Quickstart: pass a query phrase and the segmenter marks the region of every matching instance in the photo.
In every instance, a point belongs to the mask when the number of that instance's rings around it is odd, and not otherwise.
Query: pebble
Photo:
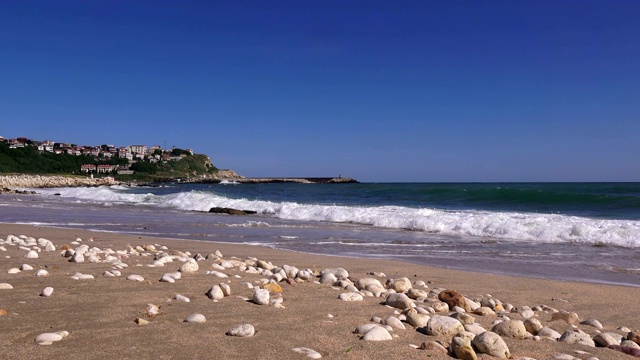
[[[587,319],[579,323],[582,325],[585,325],[594,327],[597,329],[603,329],[603,325],[597,320],[592,318],[588,319]]]
[[[34,276],[38,277],[42,277],[50,275],[49,274],[49,272],[45,269],[38,269],[34,275]]]
[[[255,289],[252,298],[252,302],[259,305],[267,305],[269,302],[270,294],[269,296],[269,291],[265,289]]]
[[[401,309],[402,310],[415,307],[415,303],[404,293],[393,293],[388,295],[385,301],[385,304],[395,308]]]
[[[133,274],[126,277],[127,280],[142,282],[146,279],[140,275]]]
[[[174,297],[174,299],[179,301],[189,303],[190,301],[191,300],[187,297],[179,294],[175,294]]]
[[[81,263],[85,261],[85,259],[83,253],[76,251],[73,255],[69,261],[72,262],[77,263]]]
[[[13,286],[11,284],[7,283],[0,283],[0,290],[4,290],[13,289]]]
[[[447,336],[452,336],[464,330],[464,326],[457,320],[453,318],[446,316],[437,315],[433,315],[429,320],[425,328],[428,335],[436,336],[440,335]]]
[[[224,298],[224,293],[220,287],[219,285],[213,285],[207,293],[207,295],[211,300],[216,301],[220,300]]]
[[[8,270],[8,274],[16,274],[21,272],[22,271],[18,268],[12,268]]]
[[[338,299],[349,302],[362,301],[364,300],[363,296],[360,294],[356,292],[348,292],[344,293],[341,293],[338,297]]]
[[[509,350],[506,344],[503,339],[499,335],[491,331],[487,331],[475,336],[475,337],[472,341],[473,346],[477,349],[479,353],[487,354],[491,356],[504,359],[508,359],[511,355]]]
[[[159,307],[157,305],[149,303],[148,305],[147,303],[145,314],[149,317],[154,318],[158,315],[159,311]]]
[[[38,252],[34,250],[30,250],[25,256],[27,258],[31,259],[35,259],[39,257]]]
[[[255,332],[255,329],[253,325],[249,324],[242,324],[234,327],[230,329],[226,332],[226,335],[230,336],[245,337],[249,337],[254,336]]]
[[[167,274],[165,274],[161,277],[160,282],[162,282],[175,283],[175,279]]]
[[[47,297],[51,296],[54,290],[53,287],[45,287],[40,295],[40,296]]]
[[[369,330],[363,335],[362,340],[369,341],[379,341],[392,340],[393,338],[387,329],[384,328],[380,326],[375,326]]]
[[[315,359],[319,359],[322,357],[321,354],[314,350],[309,348],[301,347],[297,347],[292,349],[295,352],[305,355],[310,358]]]
[[[390,316],[386,318],[380,322],[385,325],[388,325],[395,329],[399,329],[402,330],[406,329],[405,325],[402,322],[402,321],[395,317],[391,316]]]
[[[28,271],[33,270],[33,267],[27,264],[22,264],[20,268],[21,271]]]
[[[202,323],[206,322],[206,317],[202,314],[190,314],[184,321],[184,322],[191,323]]]
[[[503,336],[510,338],[523,340],[525,338],[527,333],[525,326],[523,322],[519,320],[509,320],[507,321],[503,321],[493,326],[491,331]]]
[[[579,317],[576,313],[572,312],[560,311],[552,314],[552,318],[551,321],[562,320],[571,325],[578,325],[580,321]]]
[[[580,344],[595,347],[595,343],[591,337],[588,334],[576,331],[567,331],[561,335],[561,337],[557,340],[560,342],[565,342],[571,344]]]
[[[43,333],[37,336],[34,341],[38,344],[41,345],[50,345],[54,342],[61,341],[64,337],[68,336],[69,333],[65,331],[59,331],[61,332],[49,333]]]
[[[72,278],[76,280],[83,280],[94,279],[94,276],[90,274],[87,274],[77,273],[73,275]]]
[[[190,259],[182,264],[180,267],[179,271],[185,273],[191,273],[196,272],[199,270],[199,266],[197,262],[193,259]]]
[[[469,339],[457,336],[452,339],[451,348],[453,353],[457,359],[464,360],[477,360],[477,356],[473,348]]]

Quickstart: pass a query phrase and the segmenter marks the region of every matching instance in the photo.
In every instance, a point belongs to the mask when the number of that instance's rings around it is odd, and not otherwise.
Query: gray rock
[[[594,327],[597,329],[603,329],[603,327],[601,323],[597,320],[592,318],[588,319],[587,319],[579,323],[582,325],[585,325]]]
[[[622,336],[618,334],[612,333],[600,333],[593,337],[593,341],[599,346],[603,347],[607,347],[611,345],[620,345],[622,341]]]
[[[580,344],[595,347],[595,343],[588,334],[577,331],[565,331],[557,341],[572,344]]]
[[[506,320],[494,325],[491,331],[503,336],[515,339],[525,339],[527,332],[525,326],[523,322],[519,320]]]
[[[456,334],[461,331],[464,331],[464,326],[457,320],[447,316],[433,315],[429,320],[425,328],[428,335],[436,336],[440,335],[447,336],[452,336]]]
[[[363,301],[363,299],[364,299],[362,295],[356,292],[345,292],[347,293],[342,293],[337,297],[341,300],[350,302],[357,301]]]
[[[254,335],[255,333],[255,329],[253,325],[249,324],[242,324],[234,327],[230,329],[226,332],[226,335],[230,336],[245,337],[250,337]]]
[[[385,301],[385,304],[402,310],[411,308],[415,307],[415,303],[405,294],[401,293],[393,293],[388,295]]]
[[[392,328],[404,330],[406,328],[402,322],[398,318],[391,316],[388,317],[382,320],[382,324],[391,326]]]
[[[490,331],[486,331],[478,335],[474,338],[472,342],[473,346],[477,349],[479,353],[487,354],[491,356],[504,359],[508,359],[511,355],[509,350],[506,344],[503,339],[499,335],[495,333]]]
[[[556,340],[560,338],[561,334],[556,331],[552,329],[547,327],[544,327],[539,330],[538,331],[537,336],[550,338]]]

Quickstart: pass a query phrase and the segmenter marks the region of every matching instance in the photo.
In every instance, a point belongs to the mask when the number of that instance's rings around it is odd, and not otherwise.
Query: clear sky
[[[81,145],[173,145],[208,154],[219,168],[230,168],[247,177],[298,176],[348,176],[363,181],[640,181],[640,1],[372,1],[212,1],[36,1],[6,0],[0,2],[0,136],[69,142]]]

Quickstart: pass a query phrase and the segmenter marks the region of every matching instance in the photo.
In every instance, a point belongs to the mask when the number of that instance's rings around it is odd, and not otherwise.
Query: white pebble
[[[39,257],[38,252],[33,250],[30,250],[25,256],[25,257],[30,259],[34,259]]]
[[[250,324],[242,324],[234,327],[230,329],[226,332],[226,335],[232,336],[243,337],[249,337],[254,335],[255,333],[255,328]]]
[[[12,268],[8,270],[8,274],[16,274],[21,272],[22,271],[18,268]]]
[[[51,296],[54,290],[53,287],[47,287],[42,291],[41,296],[46,297],[47,297]]]
[[[141,275],[132,274],[132,275],[127,276],[126,280],[137,281],[141,282],[145,280]]]
[[[206,318],[204,315],[200,314],[190,314],[184,321],[184,322],[193,323],[202,323],[206,322]]]
[[[7,283],[0,283],[0,290],[13,289],[13,286]]]
[[[34,275],[34,276],[38,277],[42,277],[50,275],[49,274],[49,272],[47,270],[43,269],[38,269]]]
[[[33,270],[33,267],[27,264],[22,264],[20,268],[21,271],[28,271]]]
[[[186,302],[190,302],[190,299],[187,297],[179,294],[175,294],[174,299],[179,301]]]

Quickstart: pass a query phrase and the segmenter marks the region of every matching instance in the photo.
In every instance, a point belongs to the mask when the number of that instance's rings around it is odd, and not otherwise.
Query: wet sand
[[[435,337],[422,334],[407,324],[407,330],[394,330],[394,340],[376,342],[360,340],[353,331],[358,325],[368,323],[373,316],[386,317],[394,314],[394,310],[381,304],[384,298],[366,297],[360,302],[347,302],[336,299],[343,290],[313,282],[291,285],[281,281],[284,308],[257,305],[237,297],[251,298],[252,290],[242,285],[244,281],[254,283],[265,276],[229,269],[223,272],[231,277],[224,279],[205,274],[214,261],[199,261],[200,271],[191,274],[187,273],[173,284],[159,281],[163,274],[179,270],[180,262],[167,263],[164,267],[150,267],[153,256],[130,256],[120,278],[101,275],[113,267],[107,263],[72,263],[60,255],[59,248],[80,238],[83,244],[103,249],[124,250],[127,246],[164,245],[167,249],[206,255],[219,250],[225,259],[253,257],[270,261],[277,266],[288,265],[321,271],[326,268],[342,267],[349,271],[350,278],[374,277],[367,272],[384,272],[387,278],[378,278],[383,283],[390,278],[408,277],[412,281],[423,280],[432,288],[456,289],[470,299],[493,297],[516,307],[548,305],[553,308],[577,313],[581,320],[595,318],[604,325],[604,331],[627,335],[619,327],[640,330],[640,307],[635,303],[640,297],[640,288],[502,276],[442,269],[392,261],[313,255],[246,245],[151,238],[99,232],[0,223],[0,238],[5,239],[11,234],[50,239],[59,250],[51,252],[42,251],[37,259],[24,258],[27,251],[5,245],[7,252],[0,251],[0,283],[11,283],[13,290],[0,290],[0,308],[8,312],[0,318],[0,358],[101,359],[106,357],[124,359],[306,359],[290,349],[305,346],[319,352],[323,358],[358,359],[394,359],[417,358],[447,359],[451,357],[413,348],[429,340],[451,341],[451,337]],[[610,349],[545,341],[505,339],[513,357],[551,358],[554,354],[565,353],[584,360],[594,355],[600,360],[634,358]],[[70,336],[49,346],[36,345],[33,341],[38,334],[67,330]],[[205,294],[212,286],[224,282],[230,284],[232,295],[214,303]],[[226,331],[235,325],[244,323],[255,325],[256,336],[245,338],[226,336]],[[535,316],[543,323],[561,333],[572,327],[562,321],[552,321],[550,312],[538,311]],[[160,313],[146,325],[137,325],[133,320],[144,317],[147,303],[160,306]],[[201,313],[208,319],[204,324],[190,324],[182,321],[192,313]],[[497,316],[474,316],[483,327],[490,329]],[[29,263],[34,269],[10,275],[7,270]],[[95,275],[91,280],[74,280],[70,277],[77,272]],[[125,280],[129,274],[141,274],[147,281],[141,282]],[[55,289],[50,297],[38,296],[47,285]],[[192,299],[189,303],[172,300],[176,293]],[[34,277],[35,271],[44,268],[51,274],[46,277]],[[579,329],[594,335],[596,328],[578,324]],[[519,314],[509,314],[510,319],[522,319]],[[488,355],[479,355],[479,359],[490,359]]]

